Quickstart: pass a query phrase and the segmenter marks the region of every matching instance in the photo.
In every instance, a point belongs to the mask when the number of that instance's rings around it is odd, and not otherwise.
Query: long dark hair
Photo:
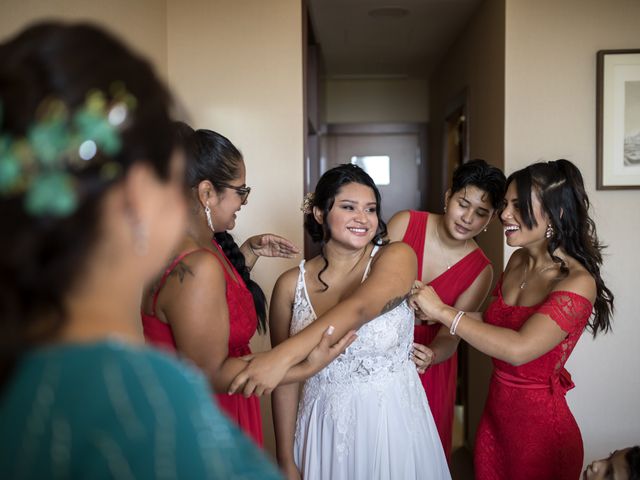
[[[325,264],[318,274],[318,279],[324,287],[324,292],[330,287],[322,280],[321,275],[328,267],[328,261],[324,252],[324,246],[331,238],[331,231],[327,223],[319,224],[313,214],[313,206],[318,208],[324,213],[322,217],[326,219],[335,202],[335,197],[343,186],[352,183],[362,184],[372,189],[376,200],[376,213],[378,221],[377,231],[371,242],[375,245],[383,245],[389,242],[383,239],[387,236],[387,227],[381,215],[381,195],[373,179],[359,166],[352,164],[341,164],[329,170],[322,175],[317,184],[311,202],[308,206],[309,211],[305,212],[304,219],[304,227],[314,242],[320,242],[322,246],[321,255]]]
[[[596,283],[597,292],[594,304],[594,314],[588,326],[595,338],[600,330],[605,333],[611,328],[611,317],[613,310],[614,296],[605,284],[600,272],[602,261],[602,251],[604,247],[598,240],[595,223],[589,215],[590,202],[584,188],[583,178],[577,167],[568,160],[560,159],[555,161],[535,163],[513,173],[507,178],[507,185],[516,181],[519,207],[523,222],[529,229],[537,225],[534,215],[531,196],[536,193],[549,219],[554,232],[548,240],[548,251],[553,261],[559,264],[561,274],[568,275],[568,269],[564,261],[553,253],[560,247],[583,265],[593,277]]]
[[[455,169],[452,177],[451,192],[452,195],[464,189],[468,186],[474,186],[488,194],[490,202],[494,210],[498,210],[504,205],[504,197],[506,189],[506,178],[503,172],[498,168],[488,164],[485,160],[479,159],[475,159],[461,165]]]
[[[241,152],[224,136],[211,130],[201,129],[194,132],[193,152],[187,154],[187,163],[186,174],[188,186],[195,189],[201,181],[208,180],[220,191],[224,188],[222,184],[227,184],[237,178],[240,173],[240,167],[243,161]],[[214,237],[226,256],[240,275],[252,295],[258,319],[258,331],[262,333],[266,332],[266,319],[267,303],[265,295],[260,286],[251,279],[250,272],[246,265],[244,256],[231,234],[224,232],[215,232]]]
[[[140,161],[150,164],[160,178],[167,179],[169,174],[169,161],[174,144],[173,129],[169,116],[171,101],[170,95],[147,61],[132,52],[118,40],[97,27],[85,24],[64,24],[47,22],[31,26],[0,46],[0,103],[2,107],[1,134],[14,138],[25,137],[38,118],[38,110],[45,100],[52,98],[61,101],[69,112],[77,111],[85,103],[88,93],[96,89],[107,93],[115,82],[121,82],[135,99],[136,105],[128,119],[128,125],[121,133],[121,150],[111,156],[99,151],[101,157],[116,165],[122,175],[108,179],[100,175],[99,168],[90,165],[80,171],[65,166],[65,172],[72,174],[80,195],[78,209],[65,216],[31,215],[24,208],[24,192],[13,195],[0,194],[0,216],[5,234],[0,235],[0,381],[5,382],[21,354],[29,348],[54,336],[63,326],[66,320],[65,298],[76,284],[99,237],[102,198],[107,191],[124,176],[131,165]]]

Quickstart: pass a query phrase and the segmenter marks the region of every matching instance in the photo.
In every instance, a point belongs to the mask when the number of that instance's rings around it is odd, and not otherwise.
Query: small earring
[[[545,232],[545,236],[548,240],[549,239],[554,235],[554,230],[552,225],[550,224],[549,223]]]
[[[210,207],[206,205],[204,210],[208,226],[213,233],[215,233],[215,230],[212,221],[212,215]]]
[[[486,226],[483,230],[484,233],[485,231],[485,234],[488,230]]]
[[[445,202],[444,207],[443,209],[445,214],[447,211],[447,206]]]
[[[145,224],[139,221],[135,221],[132,228],[133,228],[134,250],[135,254],[139,256],[145,256],[148,252],[148,230]]]

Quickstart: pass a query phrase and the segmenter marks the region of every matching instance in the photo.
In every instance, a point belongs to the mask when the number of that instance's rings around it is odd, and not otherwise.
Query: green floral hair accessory
[[[36,122],[29,127],[25,136],[16,138],[2,131],[3,109],[0,101],[0,196],[24,195],[25,210],[35,216],[68,216],[76,210],[79,200],[79,183],[77,174],[90,167],[100,165],[99,174],[100,180],[109,181],[119,176],[121,169],[120,165],[110,159],[120,152],[122,146],[120,133],[125,128],[131,111],[135,109],[136,101],[120,81],[111,85],[109,96],[99,90],[91,90],[86,96],[85,103],[72,113],[63,102],[54,98],[43,101],[36,113]]]

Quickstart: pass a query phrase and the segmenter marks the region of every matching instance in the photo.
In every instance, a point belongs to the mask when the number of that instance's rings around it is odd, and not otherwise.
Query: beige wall
[[[444,61],[430,78],[430,145],[429,176],[437,180],[430,182],[429,207],[435,211],[441,211],[445,187],[438,184],[438,179],[442,179],[444,162],[442,149],[443,127],[449,104],[466,90],[467,98],[470,158],[482,158],[500,168],[504,168],[504,53],[505,49],[504,34],[504,0],[486,0],[474,16],[466,29],[447,54]],[[484,405],[491,368],[488,358],[469,347],[469,441],[473,443],[477,426]],[[499,222],[493,221],[488,232],[479,236],[479,243],[493,263],[495,281],[503,267],[503,238]]]
[[[577,386],[566,397],[581,428],[585,444],[585,461],[608,455],[612,450],[639,442],[640,438],[640,376],[637,371],[640,364],[640,335],[638,281],[640,266],[637,237],[640,232],[640,191],[595,191],[596,52],[601,49],[640,48],[640,3],[635,0],[537,0],[508,0],[506,11],[506,87],[505,120],[506,127],[505,168],[509,173],[534,161],[567,158],[581,169],[590,198],[600,239],[608,245],[603,271],[607,283],[616,296],[616,309],[613,333],[593,341],[588,334],[583,335],[567,365]]]
[[[94,22],[119,35],[133,47],[150,59],[161,76],[166,77],[167,69],[167,53],[166,2],[162,0],[137,0],[133,1],[121,0],[98,1],[76,0],[0,0],[0,38],[4,38],[15,33],[28,24],[38,20],[51,19]]]
[[[302,13],[300,0],[191,0],[188,5],[178,0],[168,0],[168,68],[170,85],[185,105],[194,127],[213,129],[225,135],[243,152],[247,168],[247,184],[253,188],[248,204],[238,215],[238,224],[233,233],[240,241],[252,234],[263,232],[278,232],[302,246],[302,217],[299,208],[303,194],[303,124],[302,35]],[[253,275],[269,297],[278,274],[300,261],[261,259],[253,271]],[[263,421],[266,446],[273,451],[272,423],[269,401],[263,402]],[[267,338],[254,338],[253,349],[268,349]]]
[[[325,107],[324,117],[327,123],[359,123],[426,122],[429,117],[427,80],[423,78],[411,77],[405,78],[326,79],[320,87],[324,89]]]

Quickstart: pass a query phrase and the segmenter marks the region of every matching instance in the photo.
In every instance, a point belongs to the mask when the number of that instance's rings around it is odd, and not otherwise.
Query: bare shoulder
[[[287,270],[280,275],[276,282],[274,288],[274,292],[278,292],[280,294],[285,294],[293,298],[300,270],[299,271],[299,267],[294,267]]]
[[[552,291],[562,291],[571,292],[582,296],[588,300],[593,304],[597,294],[597,289],[595,280],[589,271],[577,262],[570,267],[569,275],[558,282],[555,286]]]
[[[388,238],[392,241],[401,241],[403,238],[408,227],[410,219],[410,210],[403,210],[394,214],[389,221],[387,225]]]
[[[372,271],[375,269],[383,269],[389,271],[401,271],[411,275],[413,281],[417,276],[417,258],[412,248],[403,242],[391,242],[381,248],[374,258],[372,265]]]

